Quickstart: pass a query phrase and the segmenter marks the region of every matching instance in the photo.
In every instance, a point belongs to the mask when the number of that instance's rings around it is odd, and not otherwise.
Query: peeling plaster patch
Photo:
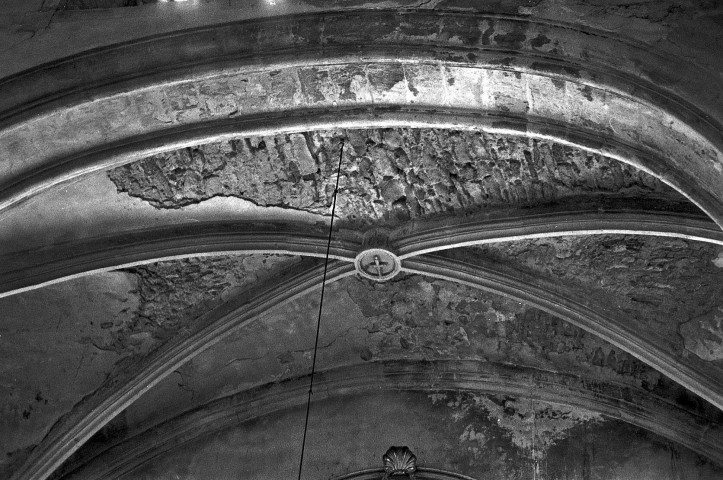
[[[441,402],[444,402],[447,398],[447,394],[445,393],[432,393],[428,395],[428,396],[432,402],[433,406]]]
[[[298,261],[298,257],[271,255],[227,255],[212,257],[201,257],[157,263],[126,269],[138,277],[138,291],[141,301],[136,314],[133,319],[112,332],[112,339],[97,348],[124,353],[145,353],[172,336],[181,329],[188,327],[199,316],[217,306],[236,292],[257,282],[270,278],[275,271]]]
[[[0,440],[0,478],[10,478],[9,471],[48,433],[48,429],[85,396],[96,390],[113,371],[114,365],[120,358],[116,353],[96,348],[113,338],[113,330],[131,320],[140,300],[136,292],[136,279],[131,275],[121,272],[104,272],[81,277],[1,299],[2,325],[0,329]]]
[[[702,316],[693,319],[681,325],[680,332],[684,339],[686,349],[707,361],[723,360],[723,306],[719,307]]]
[[[499,426],[508,432],[513,443],[524,451],[530,452],[533,459],[539,460],[545,457],[547,450],[558,440],[565,438],[569,429],[586,422],[598,422],[603,420],[601,414],[582,409],[534,400],[518,400],[507,398],[503,399],[479,396],[474,399],[483,406],[490,418],[496,420]]]
[[[559,144],[522,138],[481,133],[426,129],[370,129],[309,132],[298,134],[248,138],[183,149],[154,156],[110,171],[109,176],[119,191],[144,199],[158,208],[179,208],[218,196],[240,197],[261,206],[275,206],[329,215],[340,145],[345,140],[337,210],[341,217],[351,222],[400,221],[427,215],[461,213],[499,206],[526,206],[557,203],[582,196],[608,196],[682,200],[679,195],[653,177],[622,163]]]
[[[679,325],[723,306],[723,274],[710,259],[718,256],[718,247],[700,242],[644,236],[610,235],[597,235],[588,237],[566,237],[541,239],[501,244],[490,244],[463,251],[465,255],[475,255],[474,249],[484,257],[508,262],[512,260],[521,268],[563,280],[575,286],[588,286],[591,290],[600,292],[600,302],[613,302],[616,308],[641,327],[664,336],[681,353],[684,346],[678,331]]]
[[[492,396],[467,393],[434,393],[427,395],[433,405],[445,408],[452,419],[451,426],[457,429],[460,446],[476,464],[485,462],[491,451],[498,450],[505,438],[519,449],[523,458],[528,458],[534,462],[536,468],[545,457],[549,448],[568,436],[571,429],[584,424],[603,422],[604,418],[600,414],[583,409],[536,400],[514,398],[507,396]]]
[[[475,427],[472,425],[467,425],[462,433],[459,438],[460,443],[467,442],[472,442],[477,443],[477,446],[472,446],[471,448],[473,455],[479,455],[480,449],[484,447],[487,441],[487,437],[483,431],[475,431]]]
[[[647,20],[653,23],[665,22],[671,17],[677,17],[691,6],[683,4],[686,2],[655,1],[641,2],[631,2],[590,2],[604,8],[602,8],[600,13],[617,16]],[[703,6],[707,3],[709,8],[715,2],[696,2],[696,13],[701,10],[704,10]]]
[[[405,276],[384,284],[351,279],[343,283],[350,298],[366,320],[356,322],[367,329],[369,336],[366,341],[367,359],[393,358],[426,359],[462,358],[519,365],[544,370],[582,374],[650,390],[666,388],[664,378],[658,372],[626,353],[573,325],[534,308],[530,308],[515,301],[458,284],[436,280],[432,282],[420,276]]]

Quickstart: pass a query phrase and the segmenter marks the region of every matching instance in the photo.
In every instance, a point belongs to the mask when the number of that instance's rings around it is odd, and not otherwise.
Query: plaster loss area
[[[714,422],[721,420],[717,409],[626,352],[571,324],[542,311],[509,299],[465,286],[415,275],[407,276],[382,284],[356,278],[347,278],[328,285],[319,337],[317,366],[321,372],[352,365],[370,367],[391,362],[424,365],[470,362],[484,369],[507,368],[544,375],[567,375],[575,388],[606,398],[624,399],[635,392],[651,395]],[[312,362],[319,296],[311,294],[269,311],[266,315],[178,369],[178,375],[169,378],[139,404],[159,408],[167,415],[182,408],[201,407],[211,401],[263,386],[281,385],[308,374]],[[131,406],[132,415],[140,424],[149,421]]]
[[[421,466],[456,472],[461,471],[475,479],[625,479],[650,480],[665,478],[685,478],[684,472],[695,471],[699,480],[713,480],[720,477],[720,470],[710,463],[646,431],[615,420],[600,421],[594,413],[525,398],[446,392],[379,392],[371,394],[332,398],[313,403],[305,453],[305,464],[321,478],[334,478],[379,464],[378,444],[391,446],[402,441],[419,457]],[[158,478],[162,476],[262,479],[273,478],[293,478],[298,467],[298,446],[303,430],[305,407],[295,407],[245,423],[234,425],[159,456],[122,477],[126,480]],[[359,438],[372,438],[375,442],[360,442]]]
[[[136,276],[138,288],[134,291],[139,295],[140,301],[131,320],[112,327],[110,340],[96,348],[124,353],[147,353],[182,330],[193,327],[195,320],[233,296],[272,277],[276,273],[300,261],[299,257],[272,255],[220,255],[208,257],[199,257],[161,262],[130,268],[125,271]]]
[[[349,299],[333,307],[339,312],[358,312],[354,323],[364,329],[366,338],[360,340],[359,358],[365,362],[393,358],[427,360],[463,358],[529,367],[541,370],[581,374],[653,390],[668,383],[658,372],[617,348],[573,325],[538,309],[532,308],[511,299],[453,283],[416,276],[408,276],[387,285],[351,279],[340,283]]]
[[[513,263],[524,269],[582,287],[592,294],[608,295],[608,300],[614,303],[621,313],[644,329],[666,338],[678,352],[692,353],[705,360],[719,362],[723,357],[723,332],[721,325],[723,302],[723,272],[716,262],[720,254],[721,247],[693,241],[640,236],[604,235],[602,236],[552,238],[479,246],[460,255],[477,255]]]
[[[242,198],[261,206],[276,206],[323,214],[330,213],[338,166],[341,159],[337,212],[345,220],[351,222],[401,221],[434,214],[464,213],[492,207],[517,206],[523,207],[570,202],[581,197],[597,202],[607,198],[641,198],[664,202],[686,202],[681,196],[655,178],[626,164],[557,143],[475,132],[404,128],[386,129],[323,131],[240,139],[188,148],[156,155],[107,172],[119,191],[143,199],[158,208],[179,208],[218,196],[232,196]]]

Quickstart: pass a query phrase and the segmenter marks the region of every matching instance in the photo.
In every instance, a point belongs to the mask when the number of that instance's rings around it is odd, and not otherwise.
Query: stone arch
[[[236,23],[157,37],[93,51],[9,77],[0,86],[7,93],[0,107],[0,156],[8,160],[0,166],[0,209],[11,209],[37,193],[87,173],[120,165],[153,153],[244,135],[301,131],[325,127],[412,126],[478,130],[554,140],[635,165],[675,187],[723,226],[721,108],[712,92],[720,91],[721,79],[684,60],[649,53],[646,47],[586,28],[507,16],[445,12],[349,12],[323,16],[303,15],[257,22]],[[37,463],[19,473],[19,478],[46,477],[70,453],[57,445],[87,439],[93,430],[139,391],[115,402],[98,418],[83,417],[80,430],[65,431],[58,444],[52,436],[36,452]],[[438,26],[445,35],[428,38],[413,29],[415,23]],[[482,34],[475,38],[454,36],[465,29],[474,21]],[[715,382],[702,382],[709,398],[719,399],[720,388],[710,388]],[[263,91],[241,89],[248,79],[266,87]],[[204,110],[198,106],[220,98],[228,103]],[[543,48],[550,36],[559,42],[559,49]],[[141,47],[149,54],[140,58],[134,54]],[[358,24],[374,26],[361,32]],[[44,143],[35,142],[41,131]]]
[[[305,16],[220,26],[91,52],[8,78],[2,86],[9,93],[0,130],[4,156],[10,160],[0,172],[0,207],[6,208],[42,190],[85,173],[126,163],[142,156],[184,146],[222,139],[241,133],[290,132],[330,126],[345,127],[385,126],[432,126],[442,128],[474,129],[552,139],[630,163],[652,174],[681,191],[721,225],[723,216],[719,187],[723,179],[719,114],[703,110],[701,99],[674,81],[662,87],[639,77],[678,69],[678,59],[643,55],[643,47],[596,32],[528,20],[451,13],[391,12],[359,12],[318,17]],[[435,23],[447,34],[432,40],[407,30],[410,22]],[[461,40],[458,34],[471,23],[498,33]],[[555,38],[560,48],[535,48],[541,35]],[[610,43],[632,60],[621,63],[611,59]],[[130,52],[142,47],[151,53],[139,65]],[[704,71],[691,67],[700,81],[719,82]],[[38,132],[43,132],[43,146],[33,141]],[[164,55],[170,57],[158,65],[150,63]],[[354,26],[363,23],[369,27],[362,33]],[[262,88],[246,89],[248,81]],[[79,82],[78,71],[88,74]]]
[[[323,400],[382,391],[418,392],[431,393],[462,391],[486,395],[503,394],[524,397],[533,391],[535,400],[601,412],[610,418],[625,421],[683,445],[717,461],[723,454],[719,440],[723,433],[720,429],[707,430],[698,425],[693,414],[679,410],[641,389],[608,383],[590,386],[570,375],[531,369],[518,370],[502,364],[461,361],[433,361],[425,366],[403,361],[382,361],[365,364],[336,367],[320,372],[318,387],[324,391]],[[245,422],[304,405],[306,401],[307,377],[300,377],[278,385],[265,385],[213,401],[203,409],[196,409],[175,417],[152,429],[132,435],[84,462],[82,458],[65,466],[62,478],[68,480],[117,477],[130,474],[136,468],[158,456],[204,437]],[[375,468],[340,476],[335,479],[380,479],[384,470]],[[420,468],[419,478],[440,479],[468,479],[449,472]],[[667,424],[659,418],[671,418]],[[424,467],[422,458],[419,467]]]

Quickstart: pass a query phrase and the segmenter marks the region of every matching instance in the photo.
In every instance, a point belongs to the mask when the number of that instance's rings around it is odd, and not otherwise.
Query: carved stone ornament
[[[395,277],[401,270],[401,265],[398,257],[390,251],[380,248],[370,248],[359,253],[355,259],[355,264],[357,271],[362,277],[381,282],[389,280]]]
[[[417,469],[416,462],[416,457],[407,446],[391,446],[383,456],[385,474],[382,480],[391,480],[391,477],[400,476],[404,475],[413,480],[415,479],[415,473]]]

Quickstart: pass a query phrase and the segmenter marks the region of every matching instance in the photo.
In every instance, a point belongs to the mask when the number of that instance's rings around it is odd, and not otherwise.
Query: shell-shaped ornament
[[[384,479],[388,479],[392,476],[406,475],[411,478],[414,478],[414,474],[417,470],[416,461],[416,457],[407,446],[391,446],[383,456],[385,474]]]

